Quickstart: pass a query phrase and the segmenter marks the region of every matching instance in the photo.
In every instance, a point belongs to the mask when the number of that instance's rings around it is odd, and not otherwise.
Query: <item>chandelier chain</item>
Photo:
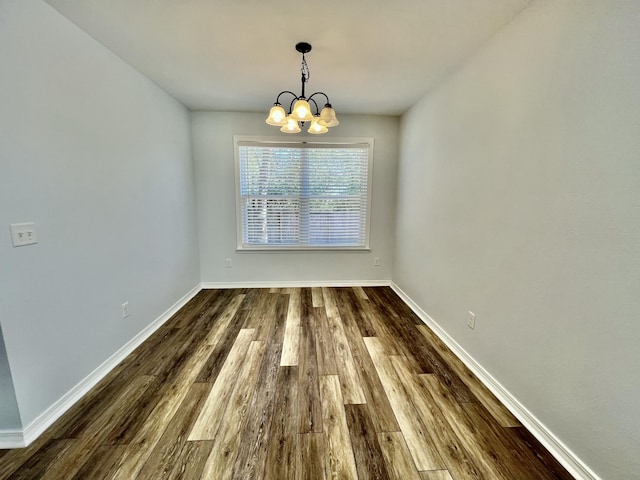
[[[305,82],[309,80],[310,78],[310,70],[308,66],[306,60],[304,52],[302,55],[301,69],[301,73],[303,78]]]

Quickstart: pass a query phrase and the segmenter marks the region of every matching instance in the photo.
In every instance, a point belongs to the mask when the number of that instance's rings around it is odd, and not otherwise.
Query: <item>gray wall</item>
[[[635,478],[640,470],[640,416],[637,412],[640,396],[638,340],[640,336],[640,155],[640,1],[556,0],[536,2],[448,79],[403,117],[399,177],[394,281],[532,413],[603,478],[610,480]],[[467,309],[478,314],[475,332],[466,327]]]
[[[367,281],[390,280],[397,170],[399,122],[398,117],[366,116],[339,116],[341,123],[339,127],[322,136],[323,140],[333,137],[375,137],[374,155],[370,252],[306,252],[280,253],[236,252],[236,217],[234,171],[234,135],[290,136],[265,123],[266,109],[264,113],[242,113],[196,112],[192,113],[192,126],[194,161],[196,166],[198,219],[202,281],[225,284],[239,282],[304,282]],[[232,268],[225,268],[225,258],[232,258]],[[373,258],[380,257],[380,266],[373,266]]]
[[[190,153],[189,111],[46,4],[36,0],[11,0],[0,3],[0,184],[0,228],[5,232],[0,239],[0,321],[24,429],[35,419],[132,338],[199,283],[193,166]],[[40,242],[32,246],[12,248],[8,224],[34,220]],[[121,317],[121,303],[129,301],[131,316],[124,321]]]
[[[13,432],[19,431],[22,427],[10,370],[7,357],[1,327],[0,329],[0,431]]]

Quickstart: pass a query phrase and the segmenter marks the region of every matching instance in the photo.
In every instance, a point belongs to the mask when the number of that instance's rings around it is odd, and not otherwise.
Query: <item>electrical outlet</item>
[[[232,260],[231,258],[227,258],[226,261],[226,268],[231,268],[232,266]]]
[[[380,258],[378,257],[374,257],[374,266],[379,266],[380,264]]]
[[[129,312],[129,307],[128,302],[126,302],[122,304],[122,317],[123,319],[128,317],[130,313]]]
[[[475,329],[476,321],[476,316],[473,312],[469,311],[468,310],[467,326],[471,329]]]
[[[33,244],[37,243],[37,237],[36,235],[35,224],[32,222],[28,223],[12,224],[10,226],[12,239],[14,247],[24,246]]]

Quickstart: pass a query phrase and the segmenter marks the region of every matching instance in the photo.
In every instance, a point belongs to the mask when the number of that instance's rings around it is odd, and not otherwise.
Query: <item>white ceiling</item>
[[[306,56],[311,72],[307,94],[320,90],[327,93],[337,113],[400,114],[431,88],[449,71],[477,50],[479,46],[534,0],[324,0],[318,3],[284,0],[45,0],[53,7],[191,109],[229,111],[267,111],[281,90],[292,90],[300,94],[300,54],[293,48],[298,41],[310,42],[314,49]]]

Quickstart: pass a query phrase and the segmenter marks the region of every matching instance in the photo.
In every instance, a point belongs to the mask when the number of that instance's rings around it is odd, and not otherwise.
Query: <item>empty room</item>
[[[279,0],[0,0],[0,231],[0,372],[0,480],[175,479],[627,480],[640,478],[640,314],[640,3],[636,0],[330,0],[317,4]]]

